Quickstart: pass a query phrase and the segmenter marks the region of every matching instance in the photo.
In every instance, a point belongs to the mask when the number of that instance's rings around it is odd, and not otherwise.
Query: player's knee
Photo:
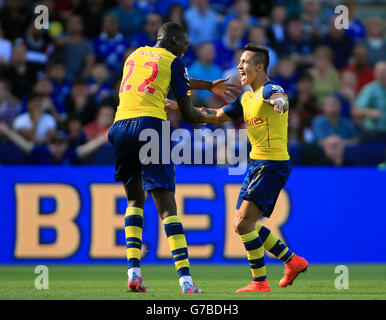
[[[162,220],[166,219],[168,217],[172,216],[176,216],[177,214],[176,212],[172,211],[166,211],[168,210],[161,212],[160,211],[159,215],[161,219]]]
[[[250,223],[248,219],[243,215],[241,214],[237,214],[234,221],[234,229],[236,233],[241,234],[245,234],[250,228]]]
[[[234,231],[235,231],[238,235],[239,231],[238,229],[240,224],[241,218],[240,219],[238,212],[235,216],[233,224]]]
[[[143,209],[144,207],[144,200],[127,200],[128,207],[134,207]]]

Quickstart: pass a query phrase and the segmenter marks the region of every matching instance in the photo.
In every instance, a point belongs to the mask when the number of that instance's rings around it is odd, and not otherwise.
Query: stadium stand
[[[386,39],[385,35],[386,7],[383,0],[338,1],[334,0],[274,0],[270,1],[236,0],[170,0],[166,1],[146,0],[86,0],[82,1],[58,0],[0,0],[0,120],[32,143],[47,144],[53,131],[49,130],[42,137],[30,131],[49,116],[56,124],[55,129],[65,133],[69,144],[74,147],[81,145],[100,134],[111,125],[111,117],[97,118],[100,109],[107,104],[114,108],[119,104],[117,96],[124,59],[139,45],[154,45],[154,35],[161,22],[174,21],[186,27],[191,39],[191,45],[184,59],[188,72],[208,80],[229,75],[233,83],[239,83],[237,61],[244,44],[250,41],[267,46],[275,61],[270,70],[270,76],[285,88],[290,98],[289,137],[289,151],[294,165],[333,165],[376,166],[386,161]],[[335,127],[334,118],[324,102],[332,97],[339,103],[340,116],[346,126],[355,128],[358,139],[349,142],[343,137],[342,161],[335,162],[327,160],[325,139],[340,134],[339,130],[324,131],[323,139],[319,138],[321,125]],[[30,157],[0,134],[0,165],[31,164]],[[106,143],[80,163],[91,165],[109,165],[114,163],[112,148]],[[335,29],[334,9],[339,3],[349,7],[349,30]],[[36,29],[34,9],[38,4],[49,8],[49,29]],[[220,107],[224,103],[209,93],[192,95],[196,106]],[[28,111],[30,96],[37,93],[45,97],[35,111]],[[182,120],[179,114],[171,114],[175,128],[193,128]],[[231,127],[237,129],[243,128],[237,121]],[[30,120],[19,120],[28,116]],[[315,118],[319,124],[315,127]]]

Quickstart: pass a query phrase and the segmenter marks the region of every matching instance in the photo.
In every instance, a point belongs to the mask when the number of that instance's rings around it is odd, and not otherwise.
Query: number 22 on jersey
[[[150,67],[152,68],[152,72],[151,76],[144,80],[138,87],[136,91],[142,93],[154,94],[154,93],[156,89],[150,86],[151,83],[157,78],[158,72],[158,65],[156,62],[152,61],[148,61],[144,63],[145,68],[146,67]],[[129,68],[124,79],[123,80],[120,89],[120,93],[122,93],[128,91],[132,89],[133,85],[129,84],[128,83],[129,80],[134,71],[135,61],[131,59],[126,62],[125,66]]]

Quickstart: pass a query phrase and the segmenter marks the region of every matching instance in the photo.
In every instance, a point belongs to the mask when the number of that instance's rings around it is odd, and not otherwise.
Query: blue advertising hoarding
[[[114,167],[101,167],[32,167],[0,167],[0,264],[41,263],[125,263],[123,220],[126,204],[123,187],[113,180]],[[384,245],[386,238],[386,213],[385,198],[386,172],[373,168],[314,168],[294,167],[285,189],[280,195],[274,212],[270,219],[261,221],[286,242],[293,251],[305,257],[312,263],[386,263]],[[202,263],[246,263],[244,249],[232,226],[235,205],[243,176],[229,175],[227,167],[205,166],[176,166],[176,198],[178,210],[184,224],[189,246],[189,252],[193,262]],[[146,201],[144,213],[143,263],[167,263],[171,261],[167,242],[153,202],[149,196]],[[276,261],[268,257],[268,262]]]

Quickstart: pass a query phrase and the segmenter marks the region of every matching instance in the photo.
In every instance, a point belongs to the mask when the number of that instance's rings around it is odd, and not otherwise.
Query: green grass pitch
[[[126,265],[95,265],[91,266],[69,265],[60,266],[48,265],[49,271],[49,289],[36,290],[34,286],[34,280],[38,275],[34,273],[34,266],[0,266],[0,299],[69,299],[73,300],[82,299],[105,300],[109,299],[152,300],[194,299],[207,300],[265,299],[269,300],[278,299],[283,300],[296,299],[303,300],[316,299],[320,300],[329,299],[371,299],[386,300],[386,265],[377,264],[371,265],[347,265],[349,270],[349,289],[336,289],[334,283],[337,276],[334,272],[336,265],[311,265],[308,271],[299,275],[291,287],[283,288],[278,287],[278,282],[283,274],[283,265],[267,265],[268,277],[271,287],[271,293],[235,293],[236,289],[247,284],[250,280],[250,273],[248,265],[201,265],[193,263],[191,269],[194,279],[199,287],[203,290],[203,294],[195,295],[182,295],[177,280],[177,275],[172,264],[168,265],[144,265],[142,268],[145,282],[148,288],[147,293],[129,293],[126,286]]]

